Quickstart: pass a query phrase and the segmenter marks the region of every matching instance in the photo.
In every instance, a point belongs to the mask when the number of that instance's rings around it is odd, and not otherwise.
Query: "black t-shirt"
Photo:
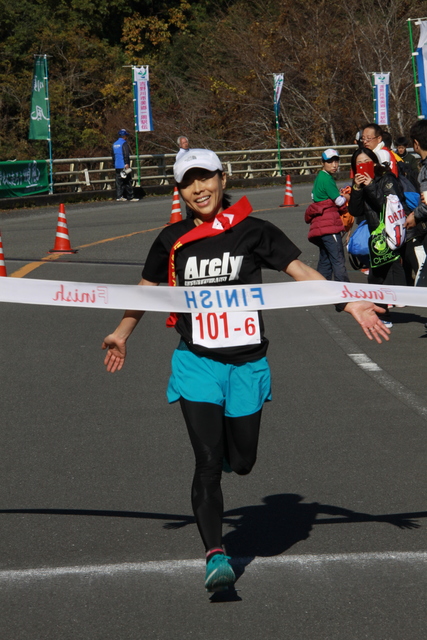
[[[175,254],[176,273],[179,286],[214,286],[258,284],[262,282],[261,267],[281,271],[300,255],[300,251],[281,230],[269,222],[249,216],[237,225],[224,232],[214,236],[203,238],[187,244],[177,250]],[[259,324],[258,341],[255,343],[235,346],[215,347],[215,340],[210,348],[194,342],[192,314],[180,314],[176,327],[189,349],[196,354],[226,363],[237,364],[257,360],[263,357],[267,351],[268,341],[265,336],[261,312],[251,312],[252,316],[257,316]],[[154,242],[150,250],[141,276],[150,282],[161,283],[168,282],[168,265],[170,252],[175,241],[194,227],[194,220],[186,219],[164,229]],[[205,330],[212,331],[224,330],[225,320],[221,314],[222,322],[208,314],[209,327],[202,324],[202,319],[199,313],[194,319],[198,332]],[[241,320],[246,323],[249,333],[253,332],[252,317]],[[242,332],[238,327],[231,331]]]

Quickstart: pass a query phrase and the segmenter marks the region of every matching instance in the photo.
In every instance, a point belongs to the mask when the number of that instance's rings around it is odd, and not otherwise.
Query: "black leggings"
[[[192,505],[198,528],[206,550],[221,547],[222,540],[223,497],[220,483],[222,470],[223,458],[225,457],[233,471],[240,475],[248,474],[255,465],[262,409],[248,416],[233,418],[224,416],[223,408],[217,404],[187,401],[181,397],[180,402],[194,452],[196,464],[192,487]]]

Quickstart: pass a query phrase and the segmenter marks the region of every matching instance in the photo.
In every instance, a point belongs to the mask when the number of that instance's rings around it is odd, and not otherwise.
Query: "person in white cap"
[[[313,202],[319,202],[323,200],[330,199],[339,207],[345,205],[347,201],[346,197],[341,195],[334,179],[332,176],[338,171],[339,165],[339,152],[333,149],[328,149],[323,152],[321,157],[322,163],[322,168],[316,178],[313,187],[312,196]]]
[[[317,269],[327,280],[349,281],[349,277],[346,269],[344,249],[341,235],[345,230],[339,213],[346,213],[347,198],[340,193],[333,176],[339,169],[339,152],[333,149],[327,149],[322,154],[322,168],[315,180],[312,193],[313,204],[308,207],[305,213],[305,222],[310,225],[308,239],[319,248],[319,257]]]
[[[184,286],[191,297],[195,287],[203,287],[206,312],[171,314],[167,324],[175,327],[181,339],[172,359],[172,372],[167,392],[169,402],[180,402],[196,460],[191,497],[193,510],[206,553],[205,587],[209,593],[230,588],[236,580],[230,558],[225,555],[222,543],[223,498],[221,488],[221,471],[233,471],[240,475],[249,474],[256,460],[258,439],[263,403],[271,399],[269,366],[266,357],[267,345],[261,313],[250,311],[229,311],[227,307],[220,313],[209,312],[209,295],[218,295],[222,285],[255,285],[262,281],[261,268],[268,268],[285,272],[298,281],[323,279],[321,275],[298,259],[300,251],[282,231],[267,221],[250,216],[252,208],[246,196],[231,206],[225,193],[226,177],[219,158],[212,150],[192,149],[174,164],[174,176],[182,198],[194,212],[194,219],[183,220],[165,228],[153,243],[146,260],[140,285],[154,286],[160,283]],[[108,349],[104,362],[109,373],[122,369],[126,355],[126,341],[145,312],[128,310],[115,331],[104,339],[103,348]],[[369,339],[388,339],[388,333],[376,314],[377,307],[368,301],[342,305],[358,322]]]

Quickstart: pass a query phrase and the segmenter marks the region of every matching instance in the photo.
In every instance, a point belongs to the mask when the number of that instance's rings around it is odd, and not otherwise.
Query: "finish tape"
[[[0,277],[0,302],[71,307],[112,309],[125,309],[180,313],[189,312],[246,311],[316,306],[357,301],[368,301],[376,303],[422,307],[427,307],[427,288],[362,284],[319,280],[215,287],[186,287],[119,285],[33,279],[20,279],[9,277]]]

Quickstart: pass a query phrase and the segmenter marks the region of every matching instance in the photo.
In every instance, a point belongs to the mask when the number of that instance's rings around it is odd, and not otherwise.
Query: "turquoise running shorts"
[[[170,404],[179,400],[181,396],[188,401],[212,403],[223,407],[225,416],[232,417],[240,417],[258,412],[266,401],[271,401],[271,380],[269,364],[266,357],[256,361],[236,365],[226,364],[196,355],[181,345],[174,352],[172,358],[172,371],[167,390],[167,397]]]

